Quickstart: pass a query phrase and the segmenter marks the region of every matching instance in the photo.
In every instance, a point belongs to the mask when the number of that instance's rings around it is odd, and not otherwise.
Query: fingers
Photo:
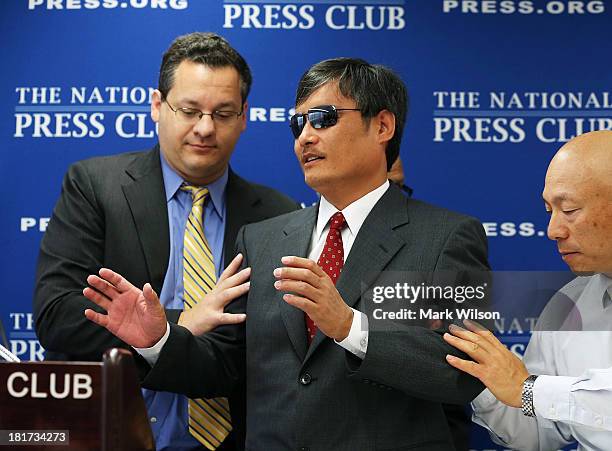
[[[464,340],[471,342],[487,350],[491,350],[492,347],[490,342],[484,337],[479,333],[475,333],[462,328],[452,323],[449,327],[449,331],[452,335]]]
[[[488,329],[479,323],[475,321],[467,319],[464,319],[463,322],[466,327],[471,331],[476,333],[486,331],[488,331]]]
[[[280,268],[276,268],[273,272],[274,276],[278,279],[299,281],[303,281],[307,283],[316,288],[319,288],[321,284],[321,279],[319,276],[309,269],[299,268],[285,267]]]
[[[276,268],[273,273],[277,280],[274,285],[277,290],[289,291],[306,297],[312,299],[315,290],[321,287],[322,281],[321,277],[328,277],[314,261],[305,258],[290,256],[286,256],[281,259],[281,262],[288,266],[280,268]]]
[[[281,258],[281,262],[285,265],[289,267],[298,268],[302,268],[307,269],[313,272],[319,276],[326,276],[326,273],[319,267],[317,263],[312,260],[305,258],[293,256],[285,256]]]
[[[95,275],[89,275],[87,278],[87,282],[90,286],[94,288],[99,292],[103,294],[110,300],[111,300],[119,296],[120,294],[116,288],[111,284],[107,281]]]
[[[481,362],[486,352],[480,345],[471,341],[462,339],[448,333],[444,333],[443,337],[446,342],[452,346],[465,353],[478,362]]]
[[[203,300],[197,304],[200,304],[203,302],[210,302],[217,308],[223,308],[232,301],[243,295],[247,293],[250,287],[250,282],[248,281],[237,286],[223,289],[224,290],[214,293],[210,293],[205,295]]]
[[[455,324],[450,324],[448,328],[449,332],[455,336],[459,337],[466,340],[475,341],[479,340],[479,336],[476,334]]]
[[[451,355],[447,355],[446,358],[447,362],[452,366],[456,368],[477,378],[479,378],[480,373],[478,364],[472,361],[468,361]]]
[[[110,307],[111,302],[108,298],[97,291],[91,288],[87,287],[83,291],[83,295],[88,299],[105,310],[108,311]],[[89,276],[92,277],[94,276]]]
[[[290,294],[283,295],[283,300],[289,304],[299,309],[308,314],[312,317],[311,313],[312,313],[315,306],[315,303],[310,300],[303,297],[298,296]]]
[[[246,282],[242,284],[235,287],[229,288],[223,291],[221,298],[221,306],[224,307],[228,304],[233,300],[247,293],[250,287],[250,282]]]
[[[222,282],[226,279],[234,275],[239,268],[243,260],[243,255],[239,252],[221,274],[218,280],[218,284]]]
[[[245,282],[249,279],[251,273],[251,269],[252,268],[248,267],[243,269],[237,273],[229,277],[222,281],[220,279],[216,286],[218,288],[222,290],[237,286]]]
[[[317,297],[317,289],[308,283],[307,282],[290,280],[284,279],[286,280],[278,280],[274,283],[274,287],[279,291],[284,291],[296,294],[302,296],[306,298],[311,302]]]
[[[146,283],[143,287],[142,293],[144,298],[147,302],[147,304],[159,304],[159,299],[157,294],[153,289],[150,283]]]
[[[465,319],[463,322],[467,329],[472,332],[483,338],[488,342],[492,344],[496,347],[503,346],[501,343],[493,333],[483,326],[475,321]]]
[[[137,288],[119,274],[107,268],[101,268],[99,271],[100,278],[104,279],[114,286],[119,293],[121,293],[135,288]]]
[[[106,328],[108,324],[109,320],[108,321],[108,316],[106,315],[101,314],[90,309],[85,309],[84,313],[87,319],[101,326]]]
[[[239,324],[246,320],[246,314],[237,314],[223,313],[220,318],[219,321],[219,325],[226,324],[224,325]]]

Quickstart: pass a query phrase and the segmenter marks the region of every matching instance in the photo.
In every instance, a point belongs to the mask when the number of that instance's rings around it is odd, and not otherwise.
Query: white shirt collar
[[[346,220],[348,228],[353,236],[357,235],[363,223],[373,208],[390,186],[389,180],[385,180],[385,182],[380,186],[347,206],[342,212]],[[315,233],[315,240],[319,240],[331,217],[338,211],[336,207],[331,204],[325,197],[321,196]]]

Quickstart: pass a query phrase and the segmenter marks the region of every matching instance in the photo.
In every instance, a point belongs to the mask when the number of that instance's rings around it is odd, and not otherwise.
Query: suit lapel
[[[235,239],[240,228],[244,225],[265,219],[256,205],[262,201],[253,188],[244,180],[238,176],[230,169],[226,191],[226,213],[227,211],[224,245],[225,264],[227,265],[235,253]],[[278,247],[279,256],[290,255],[306,256],[308,250],[317,212],[317,208],[310,208],[298,212],[294,218],[283,230],[283,236],[279,238]],[[305,323],[303,312],[291,306],[282,300],[282,296],[274,288],[275,296],[279,297],[278,302],[282,318],[295,351],[302,360],[305,356],[307,347]]]
[[[406,199],[399,189],[392,185],[375,206],[365,220],[354,242],[337,283],[336,287],[343,299],[349,307],[354,307],[361,297],[361,293],[371,285],[401,248],[407,244],[394,230],[409,222]],[[309,348],[304,362],[308,360],[322,342],[327,338],[322,332],[318,331]]]
[[[122,188],[131,212],[140,242],[153,288],[159,293],[161,289],[167,268],[170,250],[169,227],[166,200],[160,161],[159,147],[157,145],[154,149],[138,157],[130,164],[126,170],[129,180]]]
[[[303,210],[296,214],[291,222],[287,224],[283,231],[283,235],[279,241],[278,246],[280,256],[285,256],[290,255],[295,256],[306,257],[309,249],[313,229],[316,222],[318,207],[314,206]],[[281,315],[291,342],[300,359],[303,360],[306,354],[307,346],[306,327],[304,313],[300,310],[286,303],[282,298],[282,294],[277,292],[276,296],[279,298],[279,302]]]

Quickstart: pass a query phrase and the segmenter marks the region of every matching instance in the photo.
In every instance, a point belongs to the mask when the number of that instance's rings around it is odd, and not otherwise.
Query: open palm
[[[106,314],[98,313],[91,309],[85,309],[85,315],[88,319],[105,328],[113,334],[131,346],[140,348],[151,347],[164,335],[166,328],[166,315],[157,295],[148,283],[140,290],[120,275],[109,269],[103,268],[99,271],[99,276],[91,275],[86,279],[90,286],[84,289],[82,294],[107,312]]]

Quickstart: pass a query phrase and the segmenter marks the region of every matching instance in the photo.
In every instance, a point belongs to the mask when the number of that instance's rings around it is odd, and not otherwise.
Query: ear
[[[395,132],[395,118],[394,114],[387,110],[383,110],[378,113],[376,122],[378,127],[377,134],[377,139],[380,144],[388,143],[393,137]]]
[[[151,117],[153,121],[157,123],[159,122],[160,114],[162,103],[162,93],[157,89],[153,91],[151,105]]]
[[[248,102],[245,101],[242,108],[243,113],[241,117],[241,131],[244,131],[246,128],[247,124],[248,106]]]

